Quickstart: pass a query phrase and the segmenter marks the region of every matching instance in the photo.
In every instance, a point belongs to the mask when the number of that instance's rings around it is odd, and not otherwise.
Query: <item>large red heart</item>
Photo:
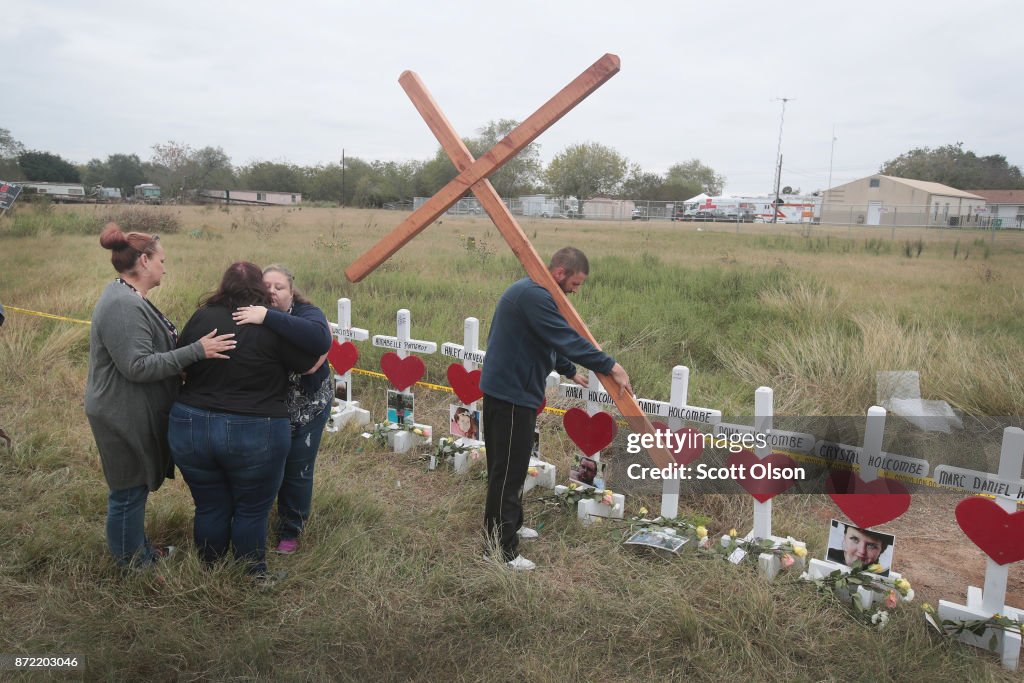
[[[401,359],[396,352],[388,352],[381,357],[380,364],[381,369],[395,388],[401,391],[416,383],[425,374],[425,367],[423,362],[418,356],[412,355]]]
[[[672,432],[669,426],[662,422],[651,422],[656,431],[663,435],[663,443],[666,436],[670,438],[667,450],[671,453],[678,464],[685,465],[695,461],[703,452],[703,435],[698,429],[687,427]]]
[[[354,367],[358,359],[358,349],[352,342],[348,341],[341,343],[333,339],[331,347],[328,351],[328,358],[336,373],[341,374],[345,374]]]
[[[898,518],[908,509],[911,503],[911,496],[903,484],[895,480],[880,477],[870,482],[864,482],[855,472],[836,470],[831,472],[825,483],[826,491],[836,504],[857,527],[870,528]]]
[[[483,397],[483,393],[479,386],[481,374],[481,370],[477,369],[472,371],[467,371],[461,364],[453,363],[447,368],[447,377],[450,385],[462,403],[466,405]]]
[[[1024,509],[1009,514],[994,501],[979,497],[971,497],[962,501],[957,505],[955,514],[958,524],[967,536],[994,561],[998,564],[1005,565],[1024,559]]]
[[[795,479],[771,479],[766,477],[755,478],[750,470],[753,465],[759,464],[769,467],[776,471],[780,468],[796,468],[796,463],[792,458],[782,453],[774,452],[764,458],[758,458],[752,451],[745,449],[739,452],[731,454],[726,461],[730,467],[743,465],[742,476],[737,476],[735,480],[757,500],[762,503],[766,502],[775,496],[789,489],[796,481]]]
[[[563,415],[563,425],[567,433],[573,441],[585,455],[591,456],[610,444],[614,438],[617,430],[617,425],[610,414],[603,412],[598,412],[592,416],[580,408],[571,408]]]

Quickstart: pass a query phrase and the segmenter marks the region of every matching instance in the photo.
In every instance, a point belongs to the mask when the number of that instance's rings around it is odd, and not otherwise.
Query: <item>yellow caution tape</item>
[[[40,312],[19,308],[12,306],[5,306],[5,311],[11,311],[23,314],[45,318],[66,321],[80,324],[91,325],[90,321],[81,320]]]

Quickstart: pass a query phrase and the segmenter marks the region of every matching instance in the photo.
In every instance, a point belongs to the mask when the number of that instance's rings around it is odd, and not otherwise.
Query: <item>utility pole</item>
[[[774,190],[774,207],[772,223],[777,223],[778,207],[780,203],[780,186],[782,163],[781,145],[782,141],[784,119],[786,103],[795,99],[795,98],[780,97],[775,100],[781,100],[782,104],[780,122],[777,151],[777,155],[776,176]]]
[[[828,181],[826,191],[822,197],[821,216],[824,215],[832,184],[832,176],[834,156],[834,149],[837,138],[835,134],[835,125],[833,125],[831,144],[830,159]]]
[[[340,202],[340,206],[345,207],[345,151],[343,147],[342,154],[341,168],[342,178],[342,189]]]
[[[833,125],[831,144],[830,160],[828,182],[827,189],[830,190],[832,183],[832,177],[834,154],[834,149],[837,138],[835,134],[835,126]]]

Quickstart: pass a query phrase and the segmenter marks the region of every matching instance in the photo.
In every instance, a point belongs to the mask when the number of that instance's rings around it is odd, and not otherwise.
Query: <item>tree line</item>
[[[221,147],[208,146],[196,149],[187,144],[172,141],[152,146],[152,156],[144,162],[137,154],[115,154],[76,165],[51,152],[28,150],[6,130],[0,127],[0,179],[9,181],[70,182],[119,188],[129,197],[137,184],[148,183],[160,185],[166,198],[186,198],[203,189],[242,189],[302,193],[305,201],[322,201],[362,207],[379,207],[389,203],[410,202],[415,196],[431,196],[456,176],[457,170],[440,147],[431,159],[394,162],[348,157],[343,161],[304,167],[284,161],[255,161],[237,168]],[[674,165],[664,174],[647,172],[610,147],[594,142],[567,146],[545,167],[541,160],[539,143],[531,144],[489,178],[500,196],[511,197],[540,193],[585,200],[599,195],[644,200],[680,201],[700,193],[721,194],[726,178],[696,159]],[[480,157],[519,124],[516,120],[504,119],[491,122],[463,141],[474,157]]]
[[[206,146],[198,149],[175,141],[153,145],[151,158],[143,162],[137,154],[115,154],[76,165],[51,152],[28,150],[5,129],[0,128],[0,179],[78,183],[119,188],[129,197],[135,185],[149,182],[160,186],[166,198],[187,198],[202,189],[242,189],[302,193],[305,201],[338,203],[345,206],[378,207],[391,203],[409,202],[415,196],[431,196],[458,174],[441,147],[431,159],[399,162],[348,158],[336,163],[301,166],[284,161],[255,161],[237,168],[221,147]],[[567,146],[545,167],[540,158],[539,143],[531,144],[489,178],[501,197],[515,197],[538,193],[584,200],[597,196],[654,201],[680,201],[699,194],[721,195],[726,178],[697,159],[675,164],[664,174],[646,171],[612,148],[594,141]],[[1024,189],[1021,170],[1001,155],[979,156],[958,143],[936,148],[916,148],[882,164],[879,172],[894,176],[942,183],[960,189]],[[463,142],[475,157],[482,155],[518,125],[518,121],[503,119],[489,123]]]

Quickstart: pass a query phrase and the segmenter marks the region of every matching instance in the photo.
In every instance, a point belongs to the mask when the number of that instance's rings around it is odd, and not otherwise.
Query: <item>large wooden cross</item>
[[[470,189],[475,195],[525,269],[530,278],[547,289],[567,322],[582,336],[599,348],[597,342],[487,178],[584,99],[619,71],[619,59],[615,55],[605,54],[476,161],[416,74],[408,70],[399,77],[400,83],[459,172],[457,176],[346,269],[346,277],[353,282],[359,282],[439,217]],[[598,374],[599,379],[635,433],[653,433],[653,428],[633,396],[621,395],[618,387],[610,376]],[[665,468],[673,459],[664,448],[647,449],[657,466]]]

